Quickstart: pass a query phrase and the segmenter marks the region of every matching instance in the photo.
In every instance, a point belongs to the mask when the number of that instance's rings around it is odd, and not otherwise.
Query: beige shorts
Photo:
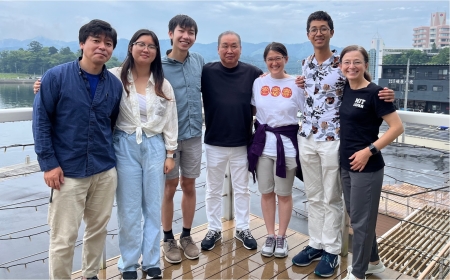
[[[185,140],[178,141],[178,146],[176,151],[175,164],[174,168],[166,175],[166,179],[174,179],[179,177],[181,172],[181,176],[188,178],[199,178],[201,169],[202,149],[202,141],[201,137],[196,137]]]
[[[286,178],[282,178],[275,175],[276,171],[276,163],[277,157],[272,156],[262,155],[258,160],[256,168],[256,173],[258,184],[258,188],[261,194],[267,194],[273,192],[281,196],[288,196],[292,194],[293,183],[296,172],[297,163],[295,157],[285,157],[286,169]]]

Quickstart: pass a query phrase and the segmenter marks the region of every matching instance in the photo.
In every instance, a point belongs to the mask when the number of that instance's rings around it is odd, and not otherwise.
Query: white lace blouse
[[[178,127],[178,123],[177,112],[174,93],[172,87],[169,82],[165,79],[162,88],[165,96],[171,100],[167,100],[156,95],[153,74],[151,74],[147,85],[145,94],[146,102],[147,121],[143,123],[141,120],[141,115],[139,105],[138,94],[135,87],[133,78],[130,69],[128,72],[128,79],[130,83],[129,87],[130,95],[123,89],[122,98],[120,104],[120,110],[116,125],[117,128],[129,134],[136,132],[136,140],[139,145],[142,141],[142,132],[144,132],[147,138],[162,133],[164,138],[166,150],[173,151],[177,149]],[[120,80],[121,67],[116,67],[108,70],[112,73]]]

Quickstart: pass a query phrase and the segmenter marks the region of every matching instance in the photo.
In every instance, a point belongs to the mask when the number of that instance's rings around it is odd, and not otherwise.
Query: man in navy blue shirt
[[[107,232],[106,227],[110,218],[117,183],[116,160],[112,143],[112,129],[118,115],[122,89],[121,82],[106,69],[105,64],[110,58],[117,42],[117,33],[109,23],[99,20],[93,20],[80,28],[79,39],[82,57],[75,61],[57,66],[47,71],[42,79],[40,90],[35,98],[33,108],[33,132],[35,143],[35,149],[41,169],[44,173],[44,181],[52,190],[48,215],[48,221],[50,228],[49,279],[71,279],[74,249],[82,217],[86,225],[82,258],[82,273],[84,279],[96,279]]]

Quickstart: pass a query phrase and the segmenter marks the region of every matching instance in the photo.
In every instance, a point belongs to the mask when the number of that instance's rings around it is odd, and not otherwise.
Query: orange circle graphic
[[[283,88],[282,92],[282,96],[286,98],[290,98],[292,95],[292,90],[288,87],[284,87],[286,88]]]
[[[262,96],[267,96],[269,94],[270,90],[269,86],[264,86],[261,88],[261,92],[260,92]]]
[[[278,86],[274,86],[273,88],[272,86],[271,94],[272,96],[277,97],[280,95],[281,91],[280,87]]]

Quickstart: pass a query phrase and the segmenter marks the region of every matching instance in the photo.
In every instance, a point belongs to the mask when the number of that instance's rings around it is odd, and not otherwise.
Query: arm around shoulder
[[[386,102],[394,102],[395,100],[395,94],[393,90],[386,87],[385,87],[381,90],[380,90],[378,95],[380,99],[385,101]]]

